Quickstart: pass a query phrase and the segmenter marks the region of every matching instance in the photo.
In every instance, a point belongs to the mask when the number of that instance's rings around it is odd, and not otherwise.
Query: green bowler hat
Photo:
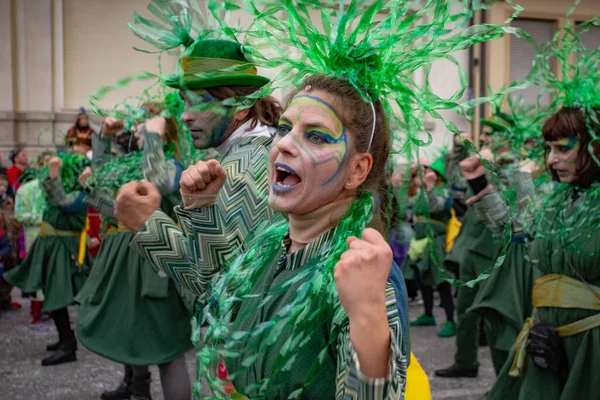
[[[165,75],[161,78],[167,86],[179,89],[183,86],[191,90],[225,86],[248,86],[261,87],[268,83],[270,79],[258,75],[256,66],[250,66],[246,70],[226,71],[222,70],[245,64],[251,64],[244,55],[240,44],[232,41],[212,39],[214,40],[199,40],[192,45],[186,56],[182,57],[180,61],[183,72],[183,78],[177,73]],[[208,76],[200,77],[193,74],[212,73]]]

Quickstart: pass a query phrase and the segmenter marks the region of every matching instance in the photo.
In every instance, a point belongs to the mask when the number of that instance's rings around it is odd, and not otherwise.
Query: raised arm
[[[198,208],[192,208],[194,196],[202,200],[211,197],[201,193],[196,194],[184,193],[182,184],[182,195],[185,205],[193,209],[175,208],[181,225],[181,229],[162,212],[156,211],[147,221],[131,243],[132,248],[136,249],[157,268],[162,270],[178,283],[187,287],[197,294],[202,293],[207,283],[222,267],[228,258],[238,250],[250,232],[261,223],[274,221],[275,215],[273,211],[268,205],[268,155],[267,138],[257,138],[254,144],[241,146],[224,158],[221,165],[227,178],[222,177],[224,183],[213,202]],[[209,161],[210,165],[219,164],[214,161]],[[198,167],[199,164],[188,169]]]
[[[62,166],[61,158],[55,157],[48,162],[49,174],[49,178],[42,182],[42,186],[49,203],[67,213],[77,213],[85,211],[88,208],[84,201],[85,193],[78,191],[74,191],[67,194],[65,191],[60,175],[60,169]]]
[[[161,194],[164,195],[172,193],[179,190],[179,182],[183,168],[181,164],[174,159],[165,159],[163,148],[163,142],[161,137],[158,133],[146,132],[144,138],[142,168],[145,180],[155,184]]]

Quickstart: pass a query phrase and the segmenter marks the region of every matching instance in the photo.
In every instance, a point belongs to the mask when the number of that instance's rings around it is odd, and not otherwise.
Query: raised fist
[[[48,162],[48,167],[50,178],[55,178],[59,176],[61,167],[62,167],[62,159],[58,157],[54,156]]]
[[[483,176],[485,173],[485,169],[481,162],[479,155],[474,155],[465,159],[458,164],[462,168],[465,179],[470,180]]]
[[[154,212],[160,207],[162,198],[160,193],[154,184],[147,182],[137,182],[133,181],[122,186],[117,196],[114,210],[116,218],[126,227],[133,232],[138,232]]]
[[[435,171],[431,170],[426,170],[423,177],[423,181],[425,188],[426,192],[431,192],[435,187],[435,185],[437,181],[437,175]]]
[[[214,203],[221,189],[225,183],[227,175],[225,169],[215,160],[210,160],[207,162],[201,161],[185,170],[182,174],[180,181],[180,191],[185,209],[201,208]]]
[[[87,188],[87,184],[86,183],[88,179],[92,176],[92,171],[90,167],[89,166],[85,168],[83,172],[79,175],[78,180],[82,187]]]
[[[368,228],[363,231],[362,239],[351,237],[347,239],[348,250],[343,253],[334,268],[334,277],[340,301],[351,321],[356,318],[367,318],[379,311],[385,318],[386,290],[387,280],[390,272],[393,256],[392,250],[381,234],[372,228]]]
[[[103,136],[108,137],[112,137],[117,133],[124,129],[124,124],[123,120],[111,117],[106,117],[103,122],[101,132]]]

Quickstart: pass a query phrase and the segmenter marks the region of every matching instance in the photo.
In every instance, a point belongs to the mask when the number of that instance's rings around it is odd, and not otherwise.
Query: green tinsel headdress
[[[566,26],[556,32],[552,40],[539,46],[527,33],[522,35],[537,49],[537,54],[527,80],[533,86],[541,88],[537,98],[538,107],[542,95],[550,94],[551,102],[547,109],[556,112],[564,107],[581,109],[588,126],[588,132],[592,139],[588,147],[588,151],[596,163],[600,166],[600,161],[594,152],[593,145],[598,146],[600,139],[592,126],[598,126],[598,120],[597,113],[600,108],[600,70],[598,66],[600,62],[600,48],[589,49],[584,46],[581,37],[593,28],[600,25],[600,16],[573,26],[570,21],[571,15],[582,0],[577,0],[573,6],[568,10],[566,17]],[[552,66],[557,65],[556,71]]]

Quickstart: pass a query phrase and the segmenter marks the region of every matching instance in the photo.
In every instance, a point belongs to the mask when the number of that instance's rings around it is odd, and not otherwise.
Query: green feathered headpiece
[[[581,0],[577,0],[573,6],[568,10],[566,17],[566,26],[556,32],[552,40],[541,45],[537,45],[534,39],[524,33],[524,37],[537,49],[537,54],[527,80],[533,86],[541,88],[537,98],[538,107],[541,97],[548,93],[552,101],[547,108],[556,112],[565,107],[581,109],[588,127],[588,132],[592,139],[588,148],[591,156],[599,166],[600,161],[593,150],[593,145],[598,146],[600,139],[592,126],[598,126],[597,112],[600,108],[600,70],[598,66],[600,62],[600,48],[592,49],[586,48],[582,42],[582,36],[595,27],[600,26],[600,16],[573,26],[570,21],[571,16]],[[552,66],[557,66],[556,71]]]

